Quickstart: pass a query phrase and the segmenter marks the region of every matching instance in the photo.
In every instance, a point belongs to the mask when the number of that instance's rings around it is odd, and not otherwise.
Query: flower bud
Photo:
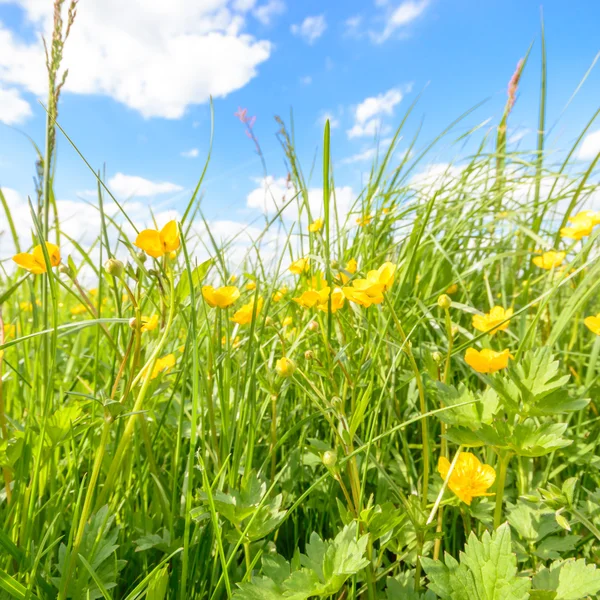
[[[265,325],[267,326],[271,326],[273,325],[273,321],[272,317],[268,316],[267,316],[265,320]]]
[[[337,462],[337,455],[335,451],[327,451],[323,454],[322,459],[322,461],[325,466],[330,468],[335,466]]]
[[[336,260],[332,260],[331,263],[331,269],[335,270],[339,269],[340,265],[340,263]]]
[[[305,359],[310,361],[314,359],[314,352],[311,350],[307,350],[304,355]]]
[[[176,259],[177,255],[177,252],[175,251],[171,251],[169,254],[169,258],[172,260]]]
[[[446,294],[443,294],[438,297],[437,303],[439,307],[445,310],[449,309],[451,305],[451,301],[450,297]]]
[[[105,262],[104,267],[107,273],[117,278],[121,278],[124,272],[124,264],[119,260],[114,258],[110,258]]]
[[[58,273],[68,275],[70,278],[72,275],[71,270],[69,266],[63,263],[61,263],[58,268]]]
[[[290,377],[294,372],[296,368],[295,363],[291,360],[285,357],[281,357],[276,363],[275,369],[277,373],[280,377]]]
[[[432,356],[433,361],[438,364],[442,362],[442,356],[440,352],[436,351],[434,351],[431,356]]]
[[[137,259],[142,263],[144,263],[145,262],[147,258],[146,254],[142,251],[138,251],[140,252],[137,252]]]
[[[128,323],[130,328],[134,330],[136,330],[138,325],[137,323],[137,319],[135,317],[131,317],[133,318],[130,318],[129,323]]]
[[[317,321],[313,320],[311,320],[308,325],[309,332],[310,331],[314,332],[317,331],[319,329],[319,325]]]

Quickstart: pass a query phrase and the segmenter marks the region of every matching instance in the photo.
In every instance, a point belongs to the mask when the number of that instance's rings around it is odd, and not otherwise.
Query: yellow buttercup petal
[[[448,480],[448,487],[458,498],[470,506],[473,498],[494,495],[487,491],[493,484],[496,478],[496,472],[492,466],[481,463],[474,454],[467,452],[461,452],[457,459],[453,470]],[[438,464],[438,471],[441,477],[447,479],[450,468],[450,463],[446,457],[440,457]]]
[[[165,254],[164,246],[159,232],[151,229],[147,229],[140,232],[137,237],[135,243],[136,246],[141,249],[149,255],[155,258],[159,258]]]
[[[39,263],[32,254],[28,253],[20,253],[12,257],[13,261],[20,266],[24,268],[34,274],[41,274],[46,272],[46,267],[45,262]]]
[[[164,252],[171,252],[177,250],[180,246],[180,239],[177,224],[175,220],[172,220],[165,225],[160,232],[160,237],[164,248]]]

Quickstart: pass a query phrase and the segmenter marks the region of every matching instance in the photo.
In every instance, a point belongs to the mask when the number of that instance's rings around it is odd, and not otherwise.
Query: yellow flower
[[[458,291],[458,286],[456,283],[451,285],[446,289],[446,294],[452,295]]]
[[[202,286],[202,295],[211,308],[218,307],[222,309],[229,307],[240,297],[240,290],[235,286],[223,286],[216,289],[212,286]]]
[[[301,274],[309,269],[309,258],[300,258],[292,263],[289,267],[289,271],[295,274]]]
[[[393,283],[396,265],[390,262],[385,262],[379,269],[368,271],[366,279],[357,279],[352,282],[352,288],[344,287],[343,292],[346,298],[351,301],[363,306],[368,307],[374,304],[379,304],[383,302],[383,293],[389,289]]]
[[[4,339],[7,340],[11,338],[15,337],[16,332],[16,328],[15,324],[5,323],[3,329],[4,335]]]
[[[481,463],[474,454],[467,452],[460,452],[453,470],[448,481],[448,487],[457,497],[468,505],[470,505],[473,498],[477,497],[494,495],[486,491],[493,485],[496,477],[496,473],[493,467],[489,465]],[[438,463],[438,471],[442,478],[446,479],[451,465],[447,458],[440,457]]]
[[[240,345],[241,341],[241,340],[240,336],[235,336],[235,338],[231,341],[231,345],[234,349],[238,347]],[[224,335],[221,340],[222,346],[226,346],[227,344],[227,337],[228,336]]]
[[[569,222],[572,223],[572,227],[565,227],[561,229],[561,237],[577,240],[581,240],[582,238],[591,234],[594,226],[600,223],[600,213],[593,211],[585,210],[569,218]]]
[[[344,268],[345,271],[351,274],[355,274],[357,270],[357,261],[352,257],[346,264]],[[350,277],[343,272],[340,272],[339,275],[340,280],[345,284],[349,281]]]
[[[509,358],[512,358],[508,349],[498,352],[485,348],[480,351],[473,348],[468,348],[465,355],[465,362],[475,370],[480,373],[493,373],[507,367]]]
[[[232,284],[236,282],[237,280],[237,275],[233,274],[229,277],[228,282],[230,284]]]
[[[158,325],[159,321],[157,315],[154,315],[150,318],[142,316],[141,318],[142,324],[141,328],[141,332],[145,332],[155,330]]]
[[[287,287],[284,286],[275,292],[274,293],[272,297],[273,302],[278,303],[276,302],[280,302],[288,291]]]
[[[367,216],[356,218],[356,223],[361,227],[363,227],[367,225],[371,222],[373,216],[369,215],[365,215]]]
[[[324,222],[322,218],[318,218],[308,226],[308,228],[309,232],[314,233],[320,231],[323,227]]]
[[[74,316],[86,313],[87,309],[85,305],[83,304],[79,304],[74,307],[70,309],[70,314]]]
[[[600,312],[595,316],[589,316],[584,319],[584,323],[591,331],[597,335],[600,335]]]
[[[345,296],[341,288],[336,287],[331,294],[331,312],[334,313],[343,307],[345,299]],[[319,310],[327,312],[329,309],[329,288],[326,288],[327,292],[326,296],[324,301],[318,304],[317,307]]]
[[[276,361],[275,369],[277,373],[280,377],[290,377],[294,372],[296,367],[294,362],[286,357],[283,357]]]
[[[293,323],[293,318],[290,316],[288,316],[284,318],[282,322],[282,327],[287,327]]]
[[[33,306],[31,302],[27,302],[25,301],[19,303],[20,310],[26,312],[30,312],[33,310]]]
[[[352,274],[356,273],[357,269],[357,263],[356,259],[352,258],[346,263],[345,270]]]
[[[249,281],[246,285],[246,290],[251,291],[255,290],[256,288],[256,283],[253,281]]]
[[[244,305],[238,310],[234,314],[231,320],[241,325],[245,325],[251,323],[254,316],[258,314],[262,308],[263,302],[263,298],[259,298],[255,308],[254,300]]]
[[[387,207],[383,207],[385,208],[382,208],[382,213],[385,215],[389,214],[391,212],[391,208]]]
[[[41,274],[46,272],[46,265],[43,252],[41,245],[36,245],[32,252],[33,253],[20,253],[13,256],[13,261],[23,268],[34,274]],[[51,266],[55,267],[59,265],[61,261],[60,251],[59,247],[49,242],[45,242],[50,261]]]
[[[292,299],[296,302],[305,308],[312,308],[322,301],[322,299],[319,291],[315,290],[307,290],[302,293],[299,297]],[[326,287],[327,291],[330,290]]]
[[[180,247],[180,239],[176,221],[173,220],[169,222],[159,231],[151,229],[147,229],[140,232],[135,241],[135,245],[154,258],[158,258],[166,254],[169,254]]]
[[[170,354],[158,359],[154,365],[150,379],[155,379],[159,374],[163,372],[165,373],[169,372],[171,368],[175,365],[176,361],[174,354]]]
[[[503,331],[507,329],[510,323],[510,318],[514,311],[510,308],[506,310],[500,306],[494,306],[489,312],[483,315],[477,315],[473,316],[472,323],[473,327],[479,331],[487,332],[491,335],[495,335],[498,331]]]
[[[544,269],[549,270],[557,267],[561,265],[567,253],[563,252],[549,251],[544,253],[540,256],[533,257],[533,263],[537,266]]]

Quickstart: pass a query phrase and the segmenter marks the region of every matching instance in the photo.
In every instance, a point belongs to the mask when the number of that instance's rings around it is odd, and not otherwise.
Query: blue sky
[[[337,184],[359,191],[376,132],[387,139],[418,92],[423,93],[406,130],[407,141],[422,121],[421,145],[432,138],[464,111],[481,101],[487,101],[456,130],[461,133],[491,117],[496,124],[506,100],[506,86],[519,58],[534,44],[511,120],[511,133],[523,135],[521,145],[534,146],[539,88],[540,44],[540,3],[524,0],[184,0],[82,0],[64,61],[70,72],[60,106],[59,121],[94,167],[106,166],[108,180],[121,173],[115,181],[116,195],[138,194],[138,200],[160,207],[182,207],[200,174],[208,148],[210,117],[207,95],[215,95],[215,140],[204,192],[203,209],[209,218],[254,219],[258,210],[248,206],[248,197],[263,175],[261,164],[234,113],[241,106],[256,116],[255,131],[264,152],[269,176],[276,182],[287,175],[273,117],[294,115],[297,150],[307,174],[322,140],[322,115],[330,114],[333,126],[333,152]],[[50,27],[51,0],[0,0],[0,185],[24,196],[32,193],[35,155],[23,132],[42,145],[45,116],[37,98],[44,100],[43,58],[38,37]],[[553,124],[600,49],[597,34],[600,3],[589,0],[572,5],[556,0],[542,1],[548,51],[548,123]],[[596,68],[553,131],[552,146],[557,149],[568,147],[598,106],[600,74]],[[94,178],[59,133],[57,197],[74,201],[94,187]],[[456,159],[460,149],[450,143],[456,135],[441,144],[430,159],[439,162]],[[321,185],[317,175],[310,184]]]

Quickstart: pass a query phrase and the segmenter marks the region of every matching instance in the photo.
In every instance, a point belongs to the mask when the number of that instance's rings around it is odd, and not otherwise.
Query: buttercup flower
[[[282,327],[286,327],[292,324],[293,322],[293,318],[290,316],[288,316],[284,318],[282,322]]]
[[[254,315],[258,314],[262,308],[263,302],[263,298],[258,298],[258,301],[255,306],[254,300],[244,305],[238,310],[234,314],[231,320],[241,325],[245,325],[251,323]]]
[[[294,372],[296,367],[294,362],[286,357],[283,357],[276,361],[275,369],[277,373],[280,377],[290,377]]]
[[[309,266],[309,258],[300,258],[292,263],[289,267],[289,271],[295,274],[300,274],[308,270]]]
[[[499,331],[503,331],[507,329],[510,323],[510,318],[513,313],[512,307],[506,310],[500,306],[494,306],[489,312],[483,315],[477,315],[473,316],[472,323],[473,327],[479,331],[487,332],[491,335],[495,335]]]
[[[288,291],[287,287],[284,286],[275,292],[273,294],[272,299],[274,303],[280,302]]]
[[[448,487],[459,499],[469,505],[471,504],[473,498],[477,497],[494,495],[486,491],[494,484],[496,473],[492,466],[481,463],[474,454],[467,452],[460,452],[453,470],[448,481]],[[442,478],[446,479],[451,465],[447,458],[440,457],[438,463],[438,471]]]
[[[87,307],[83,304],[79,304],[70,309],[70,314],[74,316],[78,315],[83,314],[87,312]]]
[[[312,308],[319,303],[323,301],[321,296],[320,291],[314,290],[306,290],[298,297],[292,299],[305,308]],[[329,289],[330,288],[326,288],[328,293]]]
[[[154,365],[150,379],[155,379],[160,373],[165,372],[163,373],[169,372],[171,368],[175,365],[176,361],[174,354],[170,354],[158,359]]]
[[[322,218],[318,218],[308,226],[308,228],[309,232],[314,233],[320,231],[323,227],[324,222]]]
[[[16,332],[16,328],[15,324],[5,323],[3,328],[4,338],[6,341],[7,339],[15,337]]]
[[[458,290],[458,286],[456,283],[451,285],[447,288],[445,293],[449,295],[451,295],[457,292]]]
[[[331,294],[331,312],[334,313],[343,307],[345,299],[345,296],[341,288],[336,287]],[[329,288],[325,288],[327,292],[324,302],[319,303],[317,306],[318,310],[328,312],[329,308]]]
[[[591,234],[594,226],[600,223],[600,213],[593,211],[585,210],[569,218],[569,222],[573,225],[561,229],[561,237],[577,240],[581,240],[582,238]]]
[[[344,268],[345,271],[351,274],[355,274],[357,270],[357,261],[352,257],[346,264]],[[350,277],[343,272],[340,272],[339,275],[340,280],[345,284],[349,281]]]
[[[141,332],[145,332],[154,330],[158,326],[159,320],[157,315],[154,315],[150,318],[142,316],[141,318],[142,324],[141,328]]]
[[[365,215],[367,216],[356,218],[356,223],[361,227],[363,227],[367,225],[371,222],[373,216],[369,215]]]
[[[600,335],[600,313],[596,314],[598,315],[586,317],[584,320],[584,324],[588,327],[588,329],[597,335]]]
[[[255,290],[256,288],[256,283],[253,281],[249,281],[246,285],[246,290],[251,291]]]
[[[146,252],[150,256],[157,258],[170,253],[176,250],[180,247],[180,240],[176,220],[169,221],[160,231],[151,229],[147,229],[140,232],[135,241],[135,245]]]
[[[484,374],[496,372],[507,367],[509,358],[512,358],[508,349],[498,352],[485,348],[479,351],[474,348],[467,348],[465,355],[465,362],[476,371]]]
[[[561,265],[567,253],[563,252],[549,251],[544,253],[540,256],[533,257],[533,263],[537,266],[544,269],[549,270],[557,267]]]
[[[231,341],[231,345],[234,349],[236,348],[241,344],[241,340],[240,336],[235,336],[235,338]],[[225,346],[227,345],[227,337],[228,336],[224,335],[221,340],[222,345]]]
[[[386,262],[379,269],[369,271],[367,275],[366,279],[357,279],[352,282],[352,287],[347,287],[343,288],[343,293],[347,299],[360,305],[368,307],[374,304],[379,304],[383,302],[383,293],[389,289],[393,283],[396,266],[394,263]]]
[[[20,253],[13,256],[13,261],[23,268],[34,274],[39,274],[46,273],[46,265],[43,252],[41,245],[36,245],[32,252],[33,253]],[[49,242],[45,242],[50,261],[51,266],[55,267],[59,265],[61,261],[61,256],[59,247]]]
[[[211,308],[218,307],[222,309],[232,305],[240,296],[240,290],[235,286],[223,286],[216,289],[212,286],[202,286],[202,295]]]

